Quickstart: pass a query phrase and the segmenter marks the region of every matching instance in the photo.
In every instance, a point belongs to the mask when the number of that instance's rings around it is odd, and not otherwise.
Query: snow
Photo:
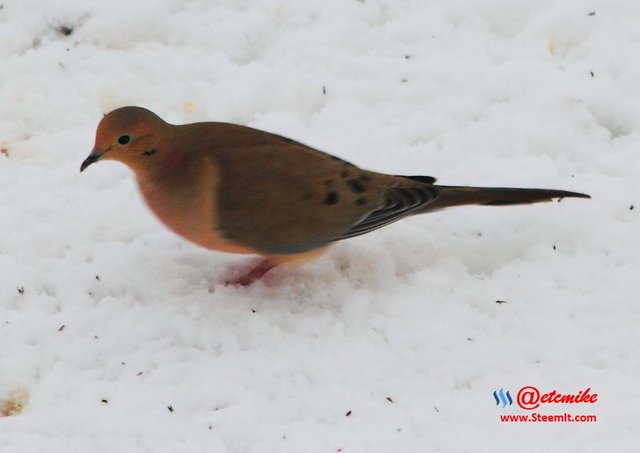
[[[423,452],[634,451],[640,440],[637,423],[640,328],[638,235],[640,224],[639,178],[640,4],[632,0],[539,1],[301,0],[19,1],[4,0],[0,8],[0,264],[0,405],[9,416],[0,418],[1,452]],[[229,121],[280,133],[379,172],[435,175],[442,183],[556,188],[588,192],[594,199],[520,207],[460,209],[409,219],[374,233],[338,244],[322,258],[299,267],[276,270],[248,289],[223,286],[224,276],[250,265],[253,259],[202,250],[172,235],[149,214],[126,167],[104,162],[79,175],[79,166],[92,147],[95,128],[103,113],[124,105],[145,105],[170,122]],[[542,413],[594,413],[597,423],[500,424],[499,414],[525,412],[496,406],[491,393],[501,387],[515,392],[526,384],[570,394],[589,387],[600,396],[595,405],[547,407]]]

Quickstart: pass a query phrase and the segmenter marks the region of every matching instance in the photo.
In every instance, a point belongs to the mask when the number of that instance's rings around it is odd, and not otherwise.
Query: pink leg
[[[243,275],[233,280],[227,281],[227,285],[249,286],[251,284],[255,281],[263,277],[265,274],[276,266],[276,264],[264,258],[257,266],[253,267],[250,271]]]

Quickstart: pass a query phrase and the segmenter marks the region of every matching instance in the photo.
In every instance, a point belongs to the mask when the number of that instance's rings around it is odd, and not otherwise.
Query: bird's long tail
[[[468,205],[500,206],[507,205],[528,204],[540,202],[551,201],[555,198],[575,197],[576,198],[590,198],[588,194],[559,190],[519,188],[505,188],[499,187],[495,188],[456,186],[450,186],[434,185],[438,190],[439,194],[438,198],[431,203],[429,203],[423,212],[433,211],[453,206]]]

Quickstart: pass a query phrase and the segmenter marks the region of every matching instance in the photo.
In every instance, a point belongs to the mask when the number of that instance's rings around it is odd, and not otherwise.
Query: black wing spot
[[[355,200],[355,204],[359,206],[360,206],[364,205],[368,203],[368,199],[365,197],[360,197]]]
[[[436,178],[429,176],[415,176],[395,175],[398,177],[409,179],[414,181],[419,182],[430,184],[434,184],[436,182]]]
[[[346,183],[350,190],[355,193],[361,193],[366,191],[366,189],[362,183],[357,180],[353,179],[346,181]]]
[[[337,203],[339,199],[338,193],[335,191],[331,191],[326,194],[326,196],[324,200],[324,204],[329,205],[333,205]]]

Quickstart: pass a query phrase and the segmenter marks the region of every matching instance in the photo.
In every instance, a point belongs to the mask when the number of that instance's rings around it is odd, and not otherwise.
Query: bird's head
[[[100,160],[112,160],[119,161],[134,169],[146,164],[151,160],[158,158],[159,150],[159,145],[165,137],[168,130],[171,126],[149,110],[139,107],[128,106],[116,109],[103,117],[97,128],[95,145],[91,153],[82,163],[80,171],[84,170],[90,165]]]

